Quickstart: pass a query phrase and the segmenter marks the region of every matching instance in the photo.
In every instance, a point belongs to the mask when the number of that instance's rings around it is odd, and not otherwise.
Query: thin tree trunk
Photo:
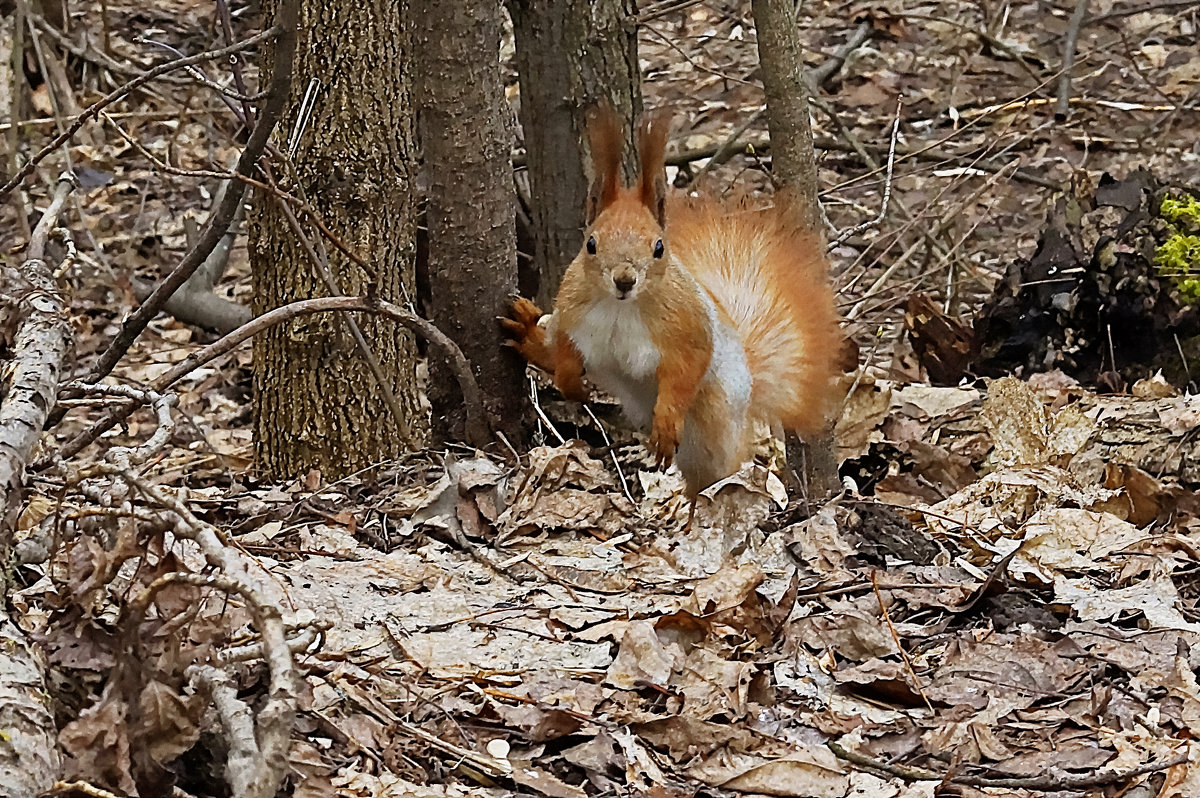
[[[776,189],[776,203],[785,207],[795,216],[797,223],[811,231],[820,246],[824,240],[824,226],[818,197],[819,188],[814,145],[809,113],[808,88],[804,72],[803,51],[796,19],[797,4],[792,0],[752,0],[761,70],[767,104],[767,117],[772,157],[772,174]],[[788,462],[792,471],[800,475],[806,498],[820,499],[839,487],[838,466],[833,430],[831,425],[814,440],[802,443],[793,437],[787,441]]]
[[[823,226],[818,197],[819,189],[808,99],[808,86],[804,74],[803,51],[796,19],[797,4],[792,0],[752,0],[761,70],[767,105],[766,113],[771,144],[772,171],[777,201],[789,204],[801,222],[823,240]]]
[[[536,294],[541,307],[548,309],[556,296],[564,269],[581,247],[588,182],[584,164],[589,161],[583,134],[587,109],[603,99],[611,104],[628,126],[640,112],[642,104],[635,29],[629,23],[636,10],[633,0],[507,0],[513,21],[521,89],[520,115],[526,149],[532,205],[531,214],[536,246],[532,280],[522,280],[522,288]],[[626,167],[631,178],[636,168],[634,149],[631,145]],[[626,138],[632,143],[632,129],[626,128]]]
[[[308,197],[332,232],[379,271],[373,290],[379,296],[403,305],[414,292],[415,211],[412,106],[409,85],[411,42],[408,3],[394,0],[303,0],[297,61],[289,105],[279,131],[292,135],[303,96],[312,87],[312,111],[296,144],[294,180],[283,180],[285,188]],[[422,444],[429,424],[419,405],[415,346],[411,334],[389,320],[359,315],[356,320],[405,416],[403,426],[391,411],[343,315],[300,318],[254,339],[255,454],[258,466],[268,478],[289,478],[317,468],[330,479],[348,474]],[[320,270],[309,260],[278,201],[260,192],[248,217],[256,315],[291,301],[330,294]],[[340,294],[366,294],[372,278],[330,246],[326,246],[333,278]],[[319,242],[319,233],[309,228],[310,238]]]
[[[429,240],[430,320],[458,344],[470,362],[481,387],[493,426],[518,440],[527,409],[523,362],[504,346],[495,317],[501,314],[516,288],[515,201],[511,166],[512,126],[498,66],[502,8],[499,0],[412,0],[416,29],[416,87],[427,190],[427,224]],[[431,356],[429,392],[435,432],[439,437],[463,440],[465,415],[458,388],[445,364]]]

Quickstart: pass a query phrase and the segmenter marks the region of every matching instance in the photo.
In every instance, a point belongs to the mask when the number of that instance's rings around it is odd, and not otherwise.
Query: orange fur
[[[543,314],[535,304],[527,299],[519,297],[510,305],[509,316],[498,319],[502,329],[508,337],[506,344],[517,350],[528,362],[545,371],[554,373],[556,369],[556,359],[554,353],[546,339],[545,333],[538,323]]]
[[[690,496],[736,470],[749,453],[752,421],[761,420],[807,436],[822,430],[828,414],[840,332],[820,245],[775,209],[726,206],[710,198],[667,199],[663,163],[668,127],[665,117],[648,117],[639,130],[640,173],[630,188],[620,185],[621,127],[612,109],[602,108],[590,115],[589,134],[593,165],[585,246],[565,273],[551,319],[555,343],[552,353],[540,326],[529,323],[530,309],[518,301],[503,324],[515,347],[537,365],[551,366],[559,389],[572,398],[584,396],[583,373],[619,397],[631,418],[650,427],[651,445],[660,466],[677,457]]]
[[[588,115],[588,135],[593,167],[591,178],[587,209],[587,223],[591,222],[616,199],[620,186],[620,171],[624,144],[620,119],[610,105],[604,103],[593,108]]]
[[[659,466],[670,463],[680,442],[685,418],[700,392],[702,379],[709,365],[712,351],[710,334],[703,323],[703,317],[668,291],[650,293],[648,299],[660,312],[649,315],[646,321],[650,335],[659,348],[660,358],[656,372],[658,392],[654,407],[651,441]],[[663,288],[669,288],[671,283],[664,283]]]
[[[757,417],[803,435],[817,434],[826,422],[841,335],[824,257],[814,236],[791,225],[777,208],[726,207],[709,197],[674,198],[668,204],[668,233],[675,253],[725,310],[742,336],[754,381],[752,407]]]
[[[567,334],[560,330],[556,336],[555,364],[554,377],[556,386],[565,397],[577,401],[585,401],[588,397],[588,392],[582,380],[585,366],[578,350],[573,344]]]

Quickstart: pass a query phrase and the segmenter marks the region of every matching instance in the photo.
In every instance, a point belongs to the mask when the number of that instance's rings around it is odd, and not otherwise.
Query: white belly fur
[[[606,298],[591,306],[580,323],[569,335],[582,357],[588,378],[619,400],[626,415],[634,425],[649,428],[657,395],[657,369],[660,357],[636,303]],[[722,322],[711,299],[703,292],[710,328],[714,331],[712,357],[703,379],[724,398],[729,426],[718,433],[702,431],[689,417],[685,421],[679,454],[680,465],[717,479],[737,469],[744,437],[749,424],[748,413],[752,382],[742,342],[736,331]]]
[[[652,340],[648,329],[635,302],[604,298],[588,309],[579,325],[571,331],[570,338],[581,354],[588,378],[599,387],[617,398],[630,421],[641,428],[650,424],[657,395],[656,373],[659,362],[659,353]]]

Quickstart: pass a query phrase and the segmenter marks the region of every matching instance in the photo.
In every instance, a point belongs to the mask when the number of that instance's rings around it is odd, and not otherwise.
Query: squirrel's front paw
[[[544,327],[539,323],[543,316],[542,312],[532,301],[518,296],[509,307],[507,315],[498,317],[499,326],[507,339],[502,343],[514,349],[531,364],[553,374],[556,369],[556,360],[548,342]]]
[[[668,466],[672,461],[679,445],[682,429],[682,418],[669,416],[665,414],[656,414],[654,418],[650,440],[650,446],[656,456],[656,466],[660,468]]]
[[[499,317],[498,321],[504,334],[510,339],[506,343],[524,354],[523,348],[541,340],[542,334],[537,322],[544,314],[533,302],[523,297],[517,297],[512,303],[506,316]]]

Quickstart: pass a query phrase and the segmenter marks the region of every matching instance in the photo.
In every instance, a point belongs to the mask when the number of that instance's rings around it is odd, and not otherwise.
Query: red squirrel
[[[583,376],[618,399],[631,422],[650,431],[650,446],[660,467],[676,459],[692,503],[703,488],[734,473],[750,454],[754,420],[803,435],[817,434],[825,425],[840,340],[839,326],[819,242],[774,208],[727,207],[711,197],[667,197],[664,161],[669,122],[664,116],[646,117],[639,130],[640,174],[630,187],[620,178],[623,140],[615,111],[602,107],[591,112],[588,131],[594,170],[586,211],[585,244],[565,273],[553,312],[547,319],[531,301],[519,297],[501,323],[512,344],[529,362],[553,374],[556,387],[569,399],[587,399]]]

